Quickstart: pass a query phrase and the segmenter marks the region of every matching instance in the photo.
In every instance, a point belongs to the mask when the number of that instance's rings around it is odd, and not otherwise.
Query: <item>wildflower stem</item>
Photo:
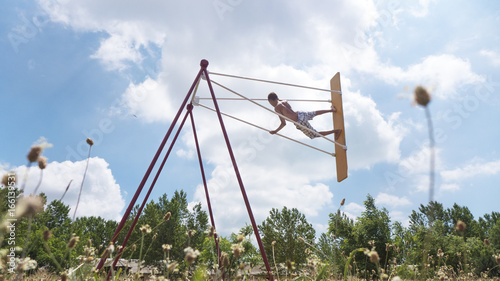
[[[37,192],[37,191],[41,184],[43,177],[43,169],[41,169],[40,178],[38,183],[33,193],[34,196]]]
[[[428,124],[429,139],[430,143],[429,145],[430,147],[430,164],[429,185],[429,202],[433,202],[434,190],[434,182],[435,172],[434,174],[435,166],[435,142],[434,138],[433,125],[431,117],[429,108],[426,105],[425,110],[426,116]]]
[[[91,148],[92,147],[90,144],[88,154],[86,166],[83,177],[81,184],[81,185],[77,202],[74,213],[73,218],[73,222],[75,219],[75,218],[79,203],[83,187],[84,182],[88,168],[90,158]]]

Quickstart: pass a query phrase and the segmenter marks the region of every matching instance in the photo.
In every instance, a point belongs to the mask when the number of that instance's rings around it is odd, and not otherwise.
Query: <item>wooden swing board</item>
[[[345,146],[346,144],[344,122],[343,107],[341,89],[340,78],[340,74],[341,73],[337,72],[330,81],[331,95],[331,101],[333,106],[335,107],[336,111],[333,115],[333,119],[334,129],[341,129],[342,131],[340,137],[335,141]],[[337,181],[340,182],[348,177],[348,170],[346,150],[342,147],[336,144],[335,145],[336,165]]]

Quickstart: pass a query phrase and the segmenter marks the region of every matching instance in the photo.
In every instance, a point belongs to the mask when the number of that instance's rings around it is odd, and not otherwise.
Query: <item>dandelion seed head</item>
[[[89,138],[87,138],[86,141],[89,146],[93,146],[94,144],[93,140]]]
[[[345,203],[345,198],[343,198],[340,204],[340,206],[343,206]]]

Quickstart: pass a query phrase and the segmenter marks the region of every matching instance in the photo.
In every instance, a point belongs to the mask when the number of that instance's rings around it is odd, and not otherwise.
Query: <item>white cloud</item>
[[[365,207],[362,205],[352,202],[344,206],[344,211],[342,212],[348,216],[350,218],[356,221],[357,217],[361,216],[361,213],[365,211]]]
[[[454,192],[460,190],[460,186],[457,184],[452,183],[450,184],[443,184],[440,186],[440,190],[445,191],[449,191]]]
[[[385,206],[393,207],[406,206],[411,205],[411,203],[408,198],[404,197],[406,196],[400,197],[396,196],[385,193],[379,193],[375,199],[376,204],[387,205]]]
[[[500,54],[497,53],[497,52],[490,50],[484,50],[484,49],[480,51],[480,54],[487,58],[493,65],[494,66],[500,66]]]
[[[500,160],[497,160],[488,162],[478,161],[476,160],[471,163],[466,165],[466,166],[458,168],[452,170],[442,171],[441,176],[445,182],[460,182],[472,178],[479,176],[486,176],[495,175],[500,173]]]
[[[436,2],[436,0],[419,0],[420,7],[414,7],[410,9],[410,13],[416,17],[426,17],[429,11],[429,7],[432,2]]]
[[[121,212],[125,203],[121,193],[120,186],[116,183],[108,164],[105,160],[98,157],[92,157],[90,160],[81,195],[81,197],[76,216],[100,216],[107,219],[118,220],[121,218]],[[72,217],[76,205],[87,160],[73,162],[68,161],[60,162],[50,162],[43,171],[43,178],[37,193],[44,192],[47,196],[48,202],[61,199],[68,184],[72,181],[70,186],[66,194],[63,199],[63,203],[70,206],[71,210],[69,216]],[[36,166],[32,166],[29,170],[25,187],[25,193],[30,194],[35,190],[40,178],[40,169]],[[25,165],[8,170],[14,170],[18,176],[18,187],[20,188],[26,174],[27,169]],[[2,175],[7,171],[0,171]]]

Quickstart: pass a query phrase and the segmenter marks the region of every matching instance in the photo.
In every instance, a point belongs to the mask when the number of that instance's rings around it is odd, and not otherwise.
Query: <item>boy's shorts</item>
[[[312,139],[319,136],[319,133],[312,127],[308,121],[308,120],[312,120],[316,115],[316,111],[307,112],[303,112],[299,111],[297,112],[298,116],[298,120],[297,123],[311,130],[308,130],[297,125],[295,125],[297,129],[301,131],[307,136]]]

